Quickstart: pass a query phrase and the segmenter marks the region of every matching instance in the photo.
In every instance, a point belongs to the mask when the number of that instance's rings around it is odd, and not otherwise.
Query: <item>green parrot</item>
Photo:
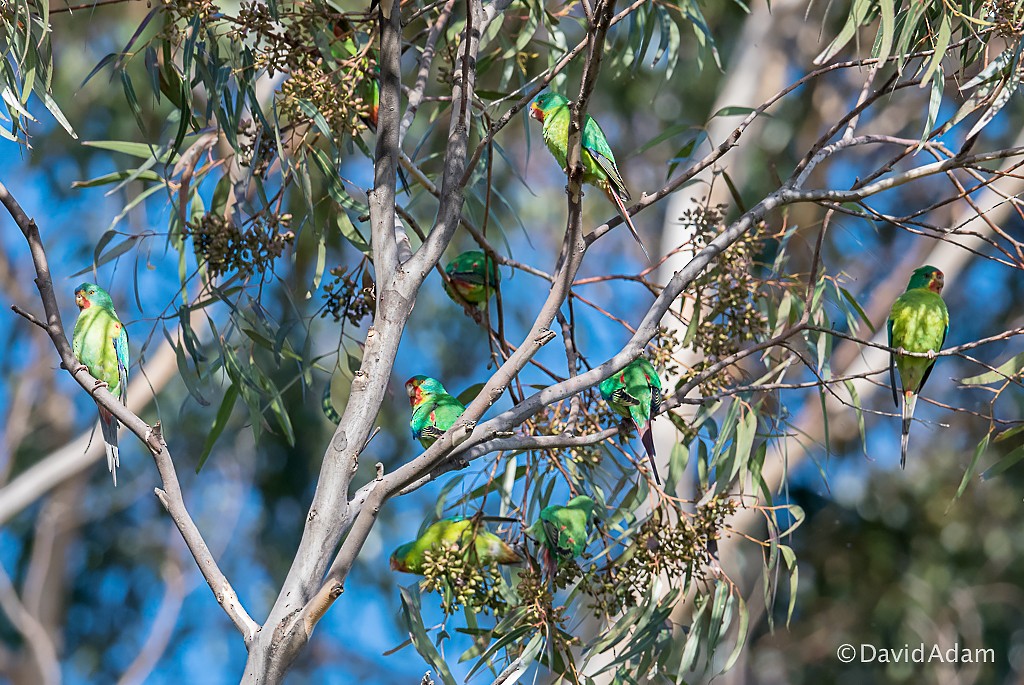
[[[412,409],[410,425],[413,437],[421,442],[424,448],[428,448],[452,426],[465,410],[464,405],[446,391],[440,382],[427,376],[417,375],[406,381],[406,388]]]
[[[453,516],[436,522],[428,527],[420,537],[395,549],[390,558],[390,566],[393,570],[417,574],[423,574],[424,551],[438,552],[445,548],[456,547],[465,551],[465,558],[481,565],[486,566],[494,564],[513,564],[522,561],[518,553],[499,537],[485,529],[482,524],[461,516]]]
[[[583,128],[581,157],[584,170],[583,182],[601,189],[616,206],[633,236],[650,262],[650,257],[625,207],[625,202],[630,200],[630,196],[616,164],[612,151],[602,130],[596,120],[587,114]],[[563,169],[567,166],[568,137],[570,121],[570,109],[568,100],[560,94],[549,92],[538,95],[531,104],[530,115],[542,123],[542,133],[545,144]]]
[[[75,370],[85,368],[97,379],[96,388],[105,387],[125,405],[127,401],[127,381],[129,362],[128,339],[126,329],[117,316],[110,295],[99,286],[91,283],[83,283],[75,289],[75,301],[80,311],[73,333],[72,342],[74,355],[82,365]],[[98,407],[102,434],[105,444],[108,467],[116,487],[116,469],[119,465],[119,455],[117,431],[119,424],[115,417],[102,407]]]
[[[906,290],[892,305],[887,326],[889,347],[897,350],[896,354],[890,354],[890,378],[894,402],[900,406],[895,377],[898,369],[904,399],[902,407],[901,468],[905,468],[910,425],[918,396],[933,369],[935,359],[903,356],[900,352],[928,353],[940,351],[949,329],[949,314],[941,295],[944,284],[944,273],[935,267],[927,265],[914,270]]]
[[[446,270],[452,284],[444,283],[445,291],[453,301],[462,304],[451,291],[455,290],[461,298],[481,311],[486,308],[486,303],[494,291],[494,286],[500,282],[500,273],[495,262],[481,251],[467,251],[458,255],[447,265]]]
[[[538,541],[542,547],[545,563],[552,574],[558,557],[574,558],[581,555],[586,547],[589,523],[593,515],[594,501],[585,494],[572,499],[564,506],[553,505],[543,508],[539,517],[525,532]]]
[[[599,389],[602,396],[613,410],[631,420],[640,434],[656,483],[662,484],[655,462],[655,449],[650,426],[651,416],[659,411],[662,403],[662,383],[651,363],[645,357],[639,357],[623,369],[600,383]]]

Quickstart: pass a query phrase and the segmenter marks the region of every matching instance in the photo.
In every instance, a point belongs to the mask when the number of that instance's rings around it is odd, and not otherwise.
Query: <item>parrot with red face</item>
[[[75,356],[97,381],[96,388],[105,387],[124,404],[126,404],[129,360],[128,337],[126,330],[116,313],[110,296],[103,288],[91,283],[83,283],[75,289],[75,301],[80,311],[72,336],[72,347]],[[117,431],[119,426],[117,419],[103,407],[98,405],[102,435],[105,445],[108,469],[116,487],[116,469],[119,465],[119,455]]]
[[[587,114],[583,128],[581,151],[584,173],[583,182],[601,189],[617,208],[632,235],[650,262],[650,257],[625,207],[625,202],[631,199],[615,161],[614,155],[601,128],[595,119]],[[570,120],[569,101],[559,93],[547,92],[539,95],[532,101],[529,115],[542,123],[542,136],[547,147],[563,169],[567,166],[568,139]]]

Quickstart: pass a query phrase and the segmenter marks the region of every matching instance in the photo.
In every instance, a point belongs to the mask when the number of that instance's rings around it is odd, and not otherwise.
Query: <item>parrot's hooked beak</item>
[[[418,384],[415,380],[411,380],[406,383],[407,396],[409,396],[411,405],[416,406],[420,401],[422,392]]]
[[[538,121],[543,122],[544,118],[544,113],[543,111],[536,102],[532,102],[530,106],[530,116]]]
[[[932,275],[929,285],[929,289],[939,294],[940,294],[944,286],[944,276],[943,272],[936,270]]]
[[[81,311],[87,308],[91,305],[90,301],[85,297],[84,291],[77,291],[75,294],[75,302],[77,306]]]

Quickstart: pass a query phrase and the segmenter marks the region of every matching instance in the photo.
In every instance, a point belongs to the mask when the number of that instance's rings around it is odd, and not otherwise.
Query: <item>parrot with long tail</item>
[[[486,530],[484,526],[470,518],[454,516],[433,523],[417,539],[396,548],[390,558],[390,566],[393,570],[417,574],[423,574],[426,550],[437,553],[446,548],[456,548],[464,551],[465,559],[482,566],[488,566],[494,564],[514,564],[522,561],[520,555],[498,536]]]
[[[410,425],[413,437],[421,442],[424,448],[428,448],[449,429],[450,429],[465,410],[464,405],[446,391],[443,385],[435,379],[420,374],[409,379],[406,383],[406,390],[409,397],[412,410]]]
[[[617,208],[633,237],[640,246],[649,261],[650,257],[625,207],[625,203],[631,199],[604,133],[595,119],[588,114],[583,125],[581,158],[584,169],[583,182],[601,189]],[[537,96],[530,105],[530,116],[542,123],[542,136],[547,147],[564,170],[567,164],[568,139],[570,120],[569,101],[559,93],[547,92]]]
[[[652,364],[645,357],[639,357],[615,374],[601,382],[599,386],[600,393],[614,411],[632,421],[640,436],[646,452],[656,483],[660,485],[661,481],[655,462],[656,455],[651,427],[651,416],[658,412],[662,403],[662,383]]]
[[[72,336],[72,347],[75,356],[97,381],[95,388],[105,387],[125,405],[127,402],[127,390],[129,359],[128,336],[124,326],[116,314],[111,297],[103,288],[91,283],[83,283],[75,289],[75,301],[80,311]],[[105,446],[108,467],[116,487],[116,469],[119,465],[119,455],[117,431],[119,426],[117,419],[103,407],[98,405],[101,431]]]
[[[892,305],[887,326],[889,347],[898,351],[890,354],[890,379],[894,402],[901,407],[896,382],[896,372],[898,371],[902,393],[901,468],[905,468],[910,428],[919,394],[934,368],[935,358],[909,357],[899,352],[933,353],[941,350],[949,329],[949,313],[941,294],[944,284],[944,274],[937,267],[926,265],[914,270],[904,293]]]

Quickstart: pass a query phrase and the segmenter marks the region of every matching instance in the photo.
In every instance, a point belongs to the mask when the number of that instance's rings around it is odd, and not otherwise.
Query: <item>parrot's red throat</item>
[[[531,103],[530,110],[530,116],[538,121],[543,122],[544,120],[544,113],[542,109],[535,103]]]

